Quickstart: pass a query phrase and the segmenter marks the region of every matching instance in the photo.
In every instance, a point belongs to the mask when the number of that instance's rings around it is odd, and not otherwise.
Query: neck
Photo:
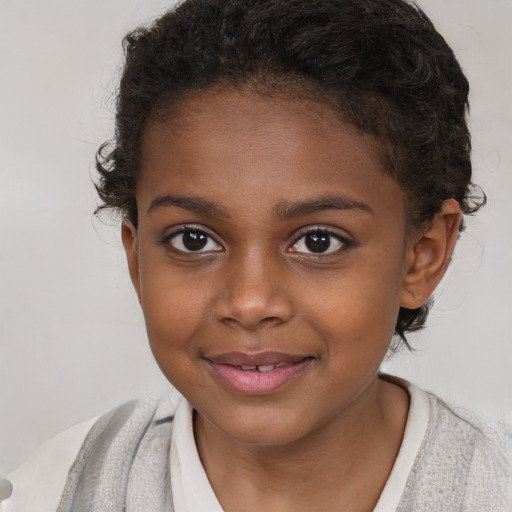
[[[405,426],[408,407],[408,395],[402,388],[376,378],[352,404],[327,423],[302,438],[286,444],[267,446],[242,444],[228,437],[197,413],[195,421],[195,436],[201,460],[217,497],[226,512],[252,512],[264,510],[269,512],[337,510],[372,510],[375,505],[386,482],[399,449]]]

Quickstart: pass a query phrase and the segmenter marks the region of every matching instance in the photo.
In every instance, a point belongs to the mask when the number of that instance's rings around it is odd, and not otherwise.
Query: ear
[[[126,255],[128,264],[129,272],[132,282],[139,300],[139,302],[141,301],[139,273],[138,241],[137,230],[130,221],[125,220],[122,224],[121,232],[122,240]]]
[[[458,202],[453,199],[444,201],[439,212],[435,216],[424,232],[412,239],[411,244],[407,251],[405,275],[400,296],[400,306],[410,309],[415,309],[421,307],[431,295],[445,273],[451,257],[458,236],[462,215]]]

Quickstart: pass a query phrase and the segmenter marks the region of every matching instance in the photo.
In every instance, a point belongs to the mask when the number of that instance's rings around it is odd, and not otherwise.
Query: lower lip
[[[313,360],[312,358],[308,358],[295,363],[283,366],[267,372],[261,372],[258,370],[243,370],[236,366],[229,365],[207,360],[215,375],[221,379],[228,387],[237,392],[245,394],[258,395],[269,393],[300,377]]]

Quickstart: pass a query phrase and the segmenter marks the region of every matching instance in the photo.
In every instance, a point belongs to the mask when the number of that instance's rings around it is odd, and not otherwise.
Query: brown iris
[[[329,234],[320,232],[310,233],[305,236],[305,242],[306,246],[311,252],[320,253],[324,252],[329,249],[331,243]]]
[[[197,231],[187,231],[182,233],[182,241],[183,245],[187,250],[192,251],[198,251],[203,249],[206,245],[208,240],[208,236],[204,233]]]

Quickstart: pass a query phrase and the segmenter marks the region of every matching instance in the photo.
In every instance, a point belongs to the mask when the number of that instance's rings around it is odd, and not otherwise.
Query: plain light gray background
[[[96,147],[112,133],[113,99],[121,57],[120,40],[127,30],[163,11],[170,3],[162,0],[0,0],[0,340],[0,475],[16,467],[43,441],[70,425],[105,410],[126,399],[145,392],[159,392],[165,385],[147,346],[142,317],[127,274],[116,225],[106,226],[91,216],[97,202],[90,178]],[[511,43],[512,1],[422,0],[421,4],[456,51],[471,82],[475,178],[489,194],[489,205],[474,219],[468,221],[468,231],[462,236],[450,271],[437,293],[437,305],[429,321],[430,327],[412,340],[418,350],[413,356],[404,353],[384,367],[461,406],[504,418],[512,419],[512,215],[510,211],[512,184],[512,96],[509,91],[512,77]]]

